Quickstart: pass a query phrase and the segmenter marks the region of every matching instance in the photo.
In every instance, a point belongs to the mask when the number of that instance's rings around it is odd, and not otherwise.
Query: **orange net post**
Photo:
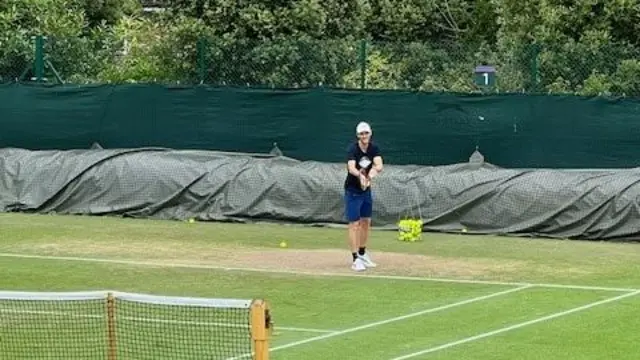
[[[271,317],[269,311],[269,307],[266,301],[262,300],[254,300],[251,307],[251,329],[254,346],[254,360],[269,360],[269,339],[270,331],[272,326],[271,321]]]
[[[112,293],[109,293],[107,297],[107,319],[108,341],[108,360],[116,360],[116,339],[115,316],[115,299]]]

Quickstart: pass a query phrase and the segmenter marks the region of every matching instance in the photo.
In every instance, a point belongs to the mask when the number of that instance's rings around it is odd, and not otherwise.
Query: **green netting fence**
[[[286,38],[264,41],[241,39],[230,39],[169,33],[157,29],[150,37],[129,39],[102,37],[97,40],[90,38],[61,38],[42,36],[17,39],[0,50],[0,82],[29,82],[86,84],[91,83],[158,83],[203,84],[265,88],[301,88],[322,86],[346,89],[393,89],[443,92],[485,92],[556,93],[590,95],[608,94],[634,96],[640,95],[640,51],[632,46],[612,44],[594,49],[582,44],[525,45],[501,49],[481,44],[467,45],[456,43],[402,43],[380,42],[355,39],[323,40]],[[495,74],[487,87],[473,70],[480,65],[489,65],[495,68]]]

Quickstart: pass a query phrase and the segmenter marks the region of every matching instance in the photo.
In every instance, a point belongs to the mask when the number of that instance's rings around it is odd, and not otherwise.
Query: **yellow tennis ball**
[[[190,223],[195,223],[195,219],[191,218],[187,221]]]
[[[280,243],[280,247],[282,248],[286,248],[287,246],[287,242],[285,241],[281,241]]]

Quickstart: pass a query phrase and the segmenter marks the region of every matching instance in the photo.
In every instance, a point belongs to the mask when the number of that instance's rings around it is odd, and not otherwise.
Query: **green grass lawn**
[[[421,242],[413,243],[398,242],[393,231],[373,231],[370,248],[379,267],[358,275],[350,272],[345,230],[268,224],[190,223],[94,217],[0,214],[0,290],[43,291],[113,290],[148,294],[215,298],[268,299],[273,313],[276,328],[270,346],[273,360],[377,359],[384,360],[406,359],[636,359],[640,349],[637,338],[640,294],[568,314],[577,307],[631,293],[619,290],[545,286],[551,284],[640,289],[640,244],[568,241],[461,235],[424,234]],[[91,312],[93,317],[75,317],[50,314],[62,305],[56,303],[0,301],[0,359],[43,359],[54,354],[69,359],[103,359],[106,350],[105,329],[100,306],[68,305],[64,313]],[[244,351],[224,339],[232,334],[218,327],[188,325],[197,315],[175,309],[151,310],[143,305],[130,308],[125,315],[139,320],[119,323],[119,359],[227,359],[229,354]],[[566,316],[545,320],[546,316],[568,312]],[[283,239],[290,245],[284,249],[278,246]],[[524,288],[523,283],[538,284]]]

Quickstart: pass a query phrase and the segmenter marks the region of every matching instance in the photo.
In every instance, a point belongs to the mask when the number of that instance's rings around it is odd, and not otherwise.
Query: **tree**
[[[167,0],[167,13],[143,17],[138,0],[5,0],[0,3],[0,77],[5,81],[15,78],[33,59],[31,36],[42,33],[48,36],[47,55],[66,80],[81,82],[110,81],[202,81],[221,84],[280,87],[317,86],[360,87],[363,69],[367,77],[367,87],[413,89],[427,91],[476,91],[470,71],[478,64],[497,65],[499,74],[497,87],[499,91],[536,91],[590,95],[607,94],[639,94],[640,58],[640,0],[526,0],[245,0]]]

